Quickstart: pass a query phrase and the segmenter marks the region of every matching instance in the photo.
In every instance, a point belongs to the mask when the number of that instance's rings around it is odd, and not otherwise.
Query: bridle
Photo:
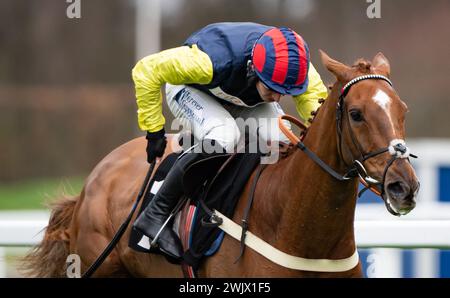
[[[384,191],[384,184],[388,170],[397,159],[407,159],[409,162],[409,157],[416,158],[418,157],[411,153],[403,140],[396,139],[391,141],[389,146],[378,149],[366,154],[364,154],[360,145],[357,141],[351,128],[348,121],[347,129],[353,144],[360,153],[360,158],[355,159],[349,148],[345,147],[351,154],[353,161],[344,175],[339,174],[322,160],[313,152],[307,148],[303,142],[296,136],[284,125],[282,120],[287,120],[303,128],[307,127],[294,117],[287,115],[281,115],[278,121],[280,128],[295,146],[304,152],[324,170],[336,179],[340,181],[346,181],[355,178],[359,178],[364,187],[358,194],[360,197],[368,188],[380,197]],[[391,86],[393,86],[392,82],[385,76],[374,74],[370,74],[357,77],[348,82],[341,90],[338,102],[336,108],[336,122],[338,141],[338,150],[342,160],[345,162],[342,153],[343,144],[342,131],[342,121],[344,113],[345,98],[351,87],[361,81],[372,79],[385,81]],[[391,156],[386,165],[383,172],[382,180],[380,181],[370,176],[364,166],[364,162],[388,151]]]

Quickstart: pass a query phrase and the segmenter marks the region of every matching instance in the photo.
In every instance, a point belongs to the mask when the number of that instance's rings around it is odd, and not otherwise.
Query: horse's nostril
[[[396,197],[401,198],[407,195],[409,190],[405,186],[402,182],[398,181],[394,182],[387,185],[387,189],[390,194],[391,195]]]

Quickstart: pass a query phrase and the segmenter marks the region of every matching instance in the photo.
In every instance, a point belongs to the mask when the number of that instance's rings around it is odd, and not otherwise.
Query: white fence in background
[[[374,264],[377,277],[394,277],[401,276],[398,251],[382,248],[450,248],[450,215],[448,219],[432,220],[385,220],[381,221],[372,219],[355,221],[355,235],[358,248],[371,248],[370,257],[376,256],[375,260],[365,260],[369,262],[378,261]],[[48,222],[48,213],[40,213],[30,212],[9,214],[0,213],[0,277],[6,277],[6,263],[3,259],[5,250],[3,247],[33,246],[40,242],[44,234],[43,230]],[[416,256],[422,265],[420,270],[425,277],[432,277],[436,266],[433,261],[433,253],[426,251]],[[426,268],[431,268],[427,272]]]
[[[389,214],[383,204],[358,204],[355,219],[355,235],[358,248],[370,248],[370,253],[367,262],[371,263],[377,258],[375,274],[367,275],[378,277],[401,277],[401,252],[390,248],[450,248],[450,203],[438,202],[438,169],[442,166],[450,167],[450,140],[410,140],[408,144],[412,152],[419,155],[419,159],[413,161],[415,167],[421,183],[417,207],[411,213],[404,217],[398,218]],[[5,265],[2,254],[2,247],[19,246],[33,246],[43,238],[43,230],[48,221],[49,212],[0,212],[0,277],[5,276]],[[420,250],[414,255],[416,276],[427,277],[433,277],[437,276],[438,261],[436,251],[430,250]]]
[[[402,248],[450,248],[450,214],[447,220],[390,220],[386,221],[370,220],[355,220],[355,236],[358,247],[362,248],[379,247]],[[48,214],[42,213],[26,212],[28,213],[15,213],[22,217],[26,214],[29,219],[2,219],[3,213],[0,213],[0,247],[12,247],[31,246],[35,245],[41,241],[44,233],[43,230],[48,222]]]

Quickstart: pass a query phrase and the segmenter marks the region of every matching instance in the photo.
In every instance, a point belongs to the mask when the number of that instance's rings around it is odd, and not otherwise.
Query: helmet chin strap
[[[257,77],[254,66],[251,60],[249,59],[247,62],[246,70],[247,72],[246,76],[247,80],[252,79],[256,77]]]

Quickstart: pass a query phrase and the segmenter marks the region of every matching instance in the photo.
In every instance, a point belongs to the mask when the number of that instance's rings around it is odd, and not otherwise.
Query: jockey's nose
[[[272,97],[273,101],[278,102],[279,102],[281,98],[281,94],[274,92],[273,91]]]

